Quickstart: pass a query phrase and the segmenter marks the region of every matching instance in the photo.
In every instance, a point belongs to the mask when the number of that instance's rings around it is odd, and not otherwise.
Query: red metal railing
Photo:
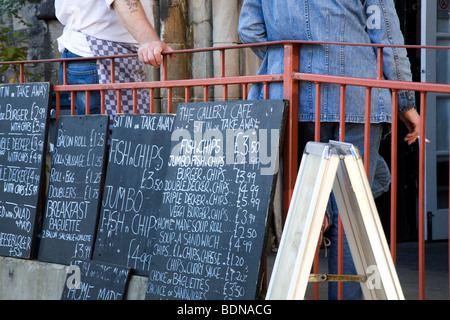
[[[441,50],[450,50],[450,47],[381,45],[342,43],[294,41],[290,42],[274,42],[262,44],[229,46],[210,48],[183,50],[176,51],[176,55],[213,51],[220,51],[220,77],[203,79],[168,79],[168,59],[163,57],[162,80],[136,83],[116,83],[113,75],[109,84],[84,85],[68,85],[66,69],[69,59],[38,60],[17,62],[0,62],[0,64],[20,64],[20,81],[24,82],[24,71],[27,64],[63,62],[64,66],[64,84],[54,85],[53,90],[56,94],[56,116],[60,114],[60,93],[71,92],[71,114],[75,113],[74,100],[74,92],[83,91],[87,94],[87,106],[89,102],[89,91],[101,91],[101,112],[105,114],[105,90],[115,90],[120,98],[121,90],[133,90],[134,111],[137,110],[136,90],[145,89],[150,90],[150,112],[155,112],[155,89],[166,89],[167,112],[171,113],[173,109],[173,88],[184,88],[184,102],[191,102],[190,89],[194,87],[203,87],[203,101],[209,101],[209,87],[222,86],[222,100],[228,100],[228,86],[233,85],[240,85],[242,90],[242,100],[246,99],[249,85],[256,83],[264,83],[264,99],[269,98],[269,83],[280,82],[284,84],[284,98],[290,102],[289,113],[286,127],[284,148],[283,193],[283,215],[285,216],[292,196],[298,169],[298,82],[303,81],[313,82],[316,87],[316,115],[320,112],[321,102],[320,89],[323,83],[339,84],[341,91],[340,99],[341,113],[340,125],[341,133],[340,141],[345,141],[345,91],[347,86],[358,86],[366,88],[366,101],[365,105],[366,115],[371,111],[371,88],[383,88],[392,90],[392,103],[391,168],[390,225],[390,245],[392,257],[396,262],[397,224],[397,147],[398,130],[397,123],[398,90],[412,90],[420,93],[421,137],[425,137],[427,107],[426,102],[428,93],[439,93],[450,94],[450,84],[423,83],[383,80],[383,49],[387,47],[400,47],[412,49]],[[373,46],[378,52],[377,79],[347,77],[305,73],[299,73],[299,52],[301,45],[306,43],[310,45],[318,44],[358,46]],[[284,74],[260,75],[226,76],[225,51],[248,48],[263,45],[284,45]],[[425,299],[425,148],[425,139],[419,139],[418,202],[418,233],[419,299]],[[370,145],[370,123],[367,119],[365,126],[365,149],[368,150]],[[109,59],[113,72],[116,56],[107,56],[100,59]],[[319,141],[320,133],[319,119],[315,127],[316,140]],[[339,240],[341,248],[343,236],[342,224],[339,224]],[[342,249],[340,254],[338,271],[342,273]],[[318,299],[318,287],[317,282],[314,286],[314,298]],[[364,153],[364,163],[369,163],[369,153]],[[117,112],[121,111],[120,99],[118,99]],[[342,283],[340,283],[339,297],[342,297]],[[314,264],[314,272],[318,272],[318,263]],[[89,107],[85,113],[89,113]]]

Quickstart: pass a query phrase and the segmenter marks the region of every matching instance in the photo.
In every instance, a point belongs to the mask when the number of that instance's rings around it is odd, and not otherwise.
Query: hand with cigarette
[[[403,113],[399,113],[399,118],[405,125],[408,130],[408,133],[404,139],[404,141],[408,143],[408,145],[410,145],[416,141],[419,137],[420,135],[420,116],[415,108],[413,108]]]

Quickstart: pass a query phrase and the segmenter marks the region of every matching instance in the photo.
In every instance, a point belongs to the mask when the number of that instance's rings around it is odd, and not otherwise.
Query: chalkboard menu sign
[[[124,298],[130,275],[130,268],[107,263],[99,262],[86,259],[77,259],[75,258],[70,261],[62,295],[60,300],[121,300]]]
[[[29,258],[35,253],[36,245],[35,237],[37,229],[38,217],[42,214],[41,201],[45,179],[42,178],[45,173],[45,156],[47,149],[47,138],[49,118],[50,94],[51,86],[47,83],[29,83],[25,84],[0,85],[0,255],[24,258]]]
[[[148,228],[153,238],[146,294],[147,299],[213,300],[246,299],[256,299],[261,278],[269,205],[273,199],[274,185],[278,171],[279,154],[287,107],[284,101],[276,100],[244,101],[197,103],[179,105],[172,135],[172,143],[167,172],[162,184],[162,201],[159,214],[151,222]]]
[[[174,115],[164,114],[139,114],[133,115],[121,114],[114,117],[101,211],[98,226],[97,238],[95,246],[93,260],[108,262],[131,267],[134,273],[146,276],[149,270],[150,259],[153,252],[159,249],[153,245],[153,238],[157,236],[154,231],[158,221],[159,212],[163,194],[165,172],[168,166],[167,160],[170,153],[170,141],[174,119]]]
[[[39,251],[38,260],[68,265],[72,257],[91,259],[93,250],[101,201],[101,187],[104,181],[105,162],[109,117],[106,115],[92,115],[88,116],[62,116],[58,118],[49,182],[48,192]]]

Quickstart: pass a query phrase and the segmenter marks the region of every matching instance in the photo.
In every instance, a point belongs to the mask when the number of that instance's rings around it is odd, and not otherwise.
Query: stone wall
[[[67,266],[58,264],[47,263],[34,260],[25,260],[14,258],[4,257],[0,257],[0,300],[60,300],[66,280],[67,272]],[[132,275],[130,279],[125,297],[126,300],[143,300],[145,297],[145,292],[148,280],[147,277]]]

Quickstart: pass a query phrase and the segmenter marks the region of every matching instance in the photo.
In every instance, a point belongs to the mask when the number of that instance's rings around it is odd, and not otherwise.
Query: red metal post
[[[111,83],[115,83],[115,59],[113,58],[110,59],[111,73]]]
[[[225,50],[221,48],[220,53],[220,76],[221,78],[225,78],[226,76],[226,72],[225,68],[226,58]],[[222,88],[223,101],[227,101],[228,99],[228,85],[223,83]]]
[[[86,90],[85,93],[85,114],[88,115],[90,114],[90,91]]]
[[[68,63],[67,61],[63,61],[63,83],[64,85],[68,85],[67,69]]]
[[[371,89],[370,87],[366,87],[366,91],[365,112],[365,124],[364,131],[365,129],[364,138],[364,163],[367,176],[369,177],[370,173],[370,140],[371,118],[371,104],[372,94]]]
[[[133,97],[133,113],[136,114],[138,109],[137,106],[137,89],[132,89]]]
[[[321,113],[321,90],[322,86],[320,82],[316,82],[316,87],[315,100],[316,98],[315,113],[316,117],[315,118],[315,142],[320,142],[320,127],[321,121],[320,117]]]
[[[172,113],[173,109],[172,89],[173,88],[169,87],[167,89],[167,113]]]
[[[228,87],[227,85],[223,85],[222,89],[223,93],[223,101],[228,101]]]
[[[24,83],[25,81],[24,63],[20,63],[20,83]]]
[[[162,60],[163,76],[163,81],[167,81],[168,79],[168,56],[166,55],[162,55]]]
[[[321,113],[321,83],[316,81],[315,86],[315,100],[316,98],[315,105],[315,142],[320,142],[320,125],[321,121],[320,117]],[[319,243],[317,248],[314,260],[313,271],[315,274],[319,274],[319,259],[320,245]],[[319,297],[319,283],[315,282],[313,284],[313,299],[318,301]]]
[[[117,103],[116,110],[117,114],[122,113],[122,92],[119,88],[116,92],[117,94]]]
[[[242,83],[242,92],[243,100],[247,100],[248,96],[248,85],[244,83],[243,85]]]
[[[105,103],[106,105],[105,99],[106,101],[105,96],[105,90],[100,90],[101,100],[101,114],[105,114]]]
[[[344,142],[345,142],[345,122],[346,102],[346,85],[342,84],[340,86],[340,124],[339,141]]]
[[[204,102],[208,102],[209,100],[209,86],[205,85],[203,87]]]
[[[426,102],[427,92],[421,92],[420,97],[420,110],[421,116],[420,120],[421,124],[420,130],[419,151],[419,195],[418,210],[419,228],[418,232],[419,242],[418,246],[419,266],[419,300],[425,300],[425,234],[424,230],[425,216],[425,152],[426,134],[425,136],[426,128]]]
[[[266,82],[263,83],[263,88],[264,92],[263,90],[264,94],[263,92],[264,99],[269,99],[269,84]]]
[[[299,45],[293,44],[286,44],[284,47],[284,71],[283,75],[284,85],[284,98],[289,101],[289,109],[285,132],[284,147],[284,155],[283,162],[284,166],[283,175],[283,223],[284,223],[295,185],[298,169],[298,105],[299,101],[298,92],[299,94],[298,82],[293,78],[293,73],[299,71]]]
[[[56,119],[58,119],[60,115],[60,92],[56,92]]]
[[[377,79],[379,80],[383,79],[383,52],[384,48],[382,47],[378,47],[377,50]]]
[[[397,141],[398,137],[398,91],[393,89],[392,94],[392,122],[391,145],[391,185],[390,218],[390,246],[391,254],[394,264],[396,264],[396,260],[397,226],[397,186],[398,188],[397,179],[397,173],[398,145]]]
[[[155,113],[155,108],[154,99],[155,97],[154,88],[150,88],[149,90],[150,92],[149,94],[150,98],[149,96],[150,102],[149,102],[150,104],[150,113]]]
[[[340,124],[339,141],[345,142],[345,117],[346,107],[345,109],[346,103],[346,86],[341,84],[340,87]],[[338,265],[337,267],[339,276],[343,274],[343,254],[344,232],[342,222],[339,216],[338,223]],[[338,282],[338,300],[343,300],[343,282]]]
[[[172,97],[172,87],[167,87],[167,113],[172,113],[173,106]],[[168,56],[164,55],[163,57],[163,61],[162,65],[163,69],[163,81],[168,81]]]
[[[71,98],[71,115],[75,115],[75,92],[73,91],[70,92]]]
[[[190,101],[190,87],[186,86],[185,89],[185,103],[189,103]]]

